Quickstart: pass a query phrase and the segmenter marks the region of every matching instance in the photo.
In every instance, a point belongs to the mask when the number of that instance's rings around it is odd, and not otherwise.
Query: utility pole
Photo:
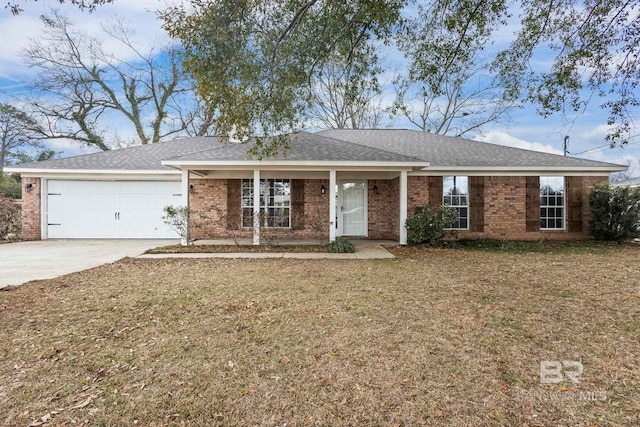
[[[569,137],[567,134],[564,138],[563,147],[564,156],[567,156],[568,152],[568,147]]]

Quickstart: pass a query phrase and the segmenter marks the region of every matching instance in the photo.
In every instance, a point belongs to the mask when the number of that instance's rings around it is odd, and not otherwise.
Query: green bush
[[[448,229],[455,221],[458,215],[456,210],[452,208],[444,206],[427,205],[415,207],[414,215],[406,220],[406,226],[408,233],[408,243],[414,245],[428,245],[435,246],[440,244],[441,240],[448,235],[457,238],[457,231]]]
[[[628,187],[611,187],[606,183],[596,185],[590,196],[590,206],[591,210],[590,229],[591,235],[598,240],[616,241],[620,242],[631,239],[640,235],[640,189]]]
[[[0,196],[4,196],[15,199],[21,199],[21,182],[19,174],[12,174],[0,172]]]
[[[354,245],[349,241],[343,238],[337,237],[334,241],[327,244],[326,247],[326,251],[332,253],[354,253],[355,249]]]

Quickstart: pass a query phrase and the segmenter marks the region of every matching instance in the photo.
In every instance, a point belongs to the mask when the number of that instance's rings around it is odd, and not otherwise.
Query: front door
[[[342,236],[367,236],[367,181],[346,181],[340,182],[338,194],[338,233]]]

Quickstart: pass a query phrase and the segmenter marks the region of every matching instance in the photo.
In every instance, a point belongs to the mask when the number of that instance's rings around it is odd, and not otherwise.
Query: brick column
[[[41,232],[41,201],[42,187],[40,178],[26,177],[22,177],[22,195],[23,199],[22,210],[22,240],[40,240],[42,235]],[[26,188],[30,183],[31,186],[28,192]]]

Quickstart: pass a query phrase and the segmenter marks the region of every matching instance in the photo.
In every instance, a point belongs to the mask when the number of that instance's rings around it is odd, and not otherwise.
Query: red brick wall
[[[391,180],[368,180],[368,237],[372,239],[393,239],[397,240],[399,237],[399,178]],[[377,195],[374,191],[374,186],[377,186]]]
[[[412,216],[417,206],[423,206],[428,204],[429,200],[429,177],[425,176],[408,176],[407,182],[408,190],[408,207],[407,211],[408,217]]]
[[[551,239],[579,239],[588,238],[589,206],[589,193],[596,183],[606,181],[607,177],[582,177],[582,202],[583,232],[571,233],[566,231],[526,232],[526,177],[486,176],[484,184],[484,232],[459,231],[459,238],[490,238],[528,240]],[[205,212],[209,217],[203,224],[203,228],[192,230],[192,237],[200,239],[215,238],[228,238],[235,234],[242,237],[252,237],[251,228],[232,231],[228,212],[240,212],[239,180],[192,179],[191,183],[194,187],[190,197],[192,209]],[[318,238],[320,234],[327,240],[329,234],[326,225],[329,221],[329,180],[304,180],[304,216],[302,229],[262,229],[262,238]],[[368,180],[368,203],[369,239],[398,239],[399,219],[399,179],[389,180]],[[429,176],[408,176],[408,216],[412,215],[415,207],[429,202]],[[39,196],[34,198],[37,203],[37,238],[39,238]],[[39,185],[28,195],[32,197],[39,193]],[[373,186],[378,186],[378,195],[373,192]],[[26,198],[23,210],[30,206]],[[326,190],[324,195],[320,189],[323,184]]]
[[[190,196],[190,205],[193,210],[203,212],[210,218],[204,221],[202,229],[191,229],[191,238],[198,239],[229,238],[235,236],[246,238],[251,238],[253,232],[251,228],[239,228],[241,205],[240,180],[210,179],[191,179],[190,184],[194,186]],[[273,238],[277,239],[296,238],[322,238],[327,239],[329,234],[328,226],[329,208],[329,181],[317,179],[303,180],[305,196],[304,197],[303,220],[304,228],[299,230],[289,229],[261,228],[261,239]],[[325,186],[325,194],[321,193],[321,185]]]
[[[201,221],[203,227],[199,228],[192,228],[189,236],[193,239],[199,239],[208,238],[225,234],[228,228],[227,219],[227,179],[191,179],[190,184],[192,188],[189,195],[190,207],[195,213],[202,212],[207,216],[207,219]],[[238,207],[240,204],[240,198],[238,197]]]
[[[522,240],[572,240],[589,238],[588,224],[590,212],[589,201],[589,194],[596,183],[606,181],[607,177],[582,177],[582,193],[583,201],[582,205],[583,227],[582,232],[554,231],[544,231],[526,232],[526,177],[485,177],[485,204],[484,233],[476,233],[469,231],[459,231],[459,238],[471,239],[486,238]]]
[[[23,200],[22,209],[22,240],[41,240],[41,178],[30,178],[22,177],[22,196]],[[23,188],[28,184],[32,184],[31,190],[28,192]]]
[[[327,240],[329,236],[328,222],[329,224],[329,180],[315,179],[304,180],[304,213],[305,217],[303,230],[296,230],[296,235],[306,238],[318,238],[321,236]],[[321,194],[321,189],[324,184],[325,190],[325,194]]]

